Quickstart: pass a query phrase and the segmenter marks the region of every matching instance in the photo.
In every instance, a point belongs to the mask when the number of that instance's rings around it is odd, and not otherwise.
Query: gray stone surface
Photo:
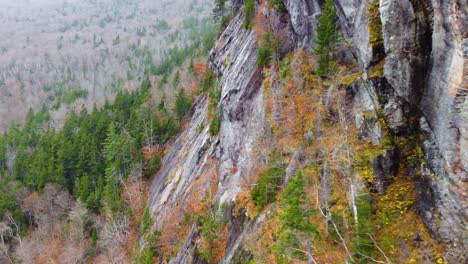
[[[466,263],[468,248],[468,196],[466,188],[468,164],[468,103],[467,99],[468,47],[467,33],[468,23],[468,5],[462,0],[379,0],[385,51],[384,77],[367,80],[367,73],[374,58],[369,42],[367,11],[368,0],[335,0],[339,27],[357,60],[364,77],[353,88],[352,111],[363,138],[371,138],[374,144],[380,143],[384,137],[377,112],[381,113],[392,132],[399,135],[420,137],[420,133],[424,134],[423,150],[429,165],[420,164],[425,178],[416,186],[418,193],[417,210],[427,227],[446,244],[448,249],[445,258],[448,263]],[[163,159],[163,167],[151,186],[151,198],[149,204],[158,221],[171,213],[171,208],[187,197],[188,186],[211,168],[211,158],[218,159],[219,189],[216,195],[221,202],[231,202],[242,189],[243,178],[251,172],[257,162],[252,157],[258,143],[268,125],[265,118],[263,93],[260,87],[264,75],[256,68],[257,50],[255,34],[242,28],[242,14],[238,14],[220,37],[210,57],[210,66],[220,78],[222,89],[220,108],[222,123],[219,137],[210,137],[207,126],[200,134],[197,129],[207,118],[207,98],[200,98],[194,107],[194,114],[190,123],[174,142],[171,149]],[[316,17],[320,11],[319,0],[284,0],[297,46],[309,48],[314,45]],[[395,173],[398,153],[389,150],[382,156],[374,158],[372,162],[377,181],[375,185],[377,192],[385,193],[385,187]],[[222,263],[228,263],[241,251],[244,235],[253,232],[265,216],[261,215],[258,219],[241,230],[236,228],[236,239],[232,241]],[[178,259],[187,259],[192,252],[189,246],[181,254]],[[291,165],[289,176],[300,167]],[[193,235],[188,238],[185,245],[190,245]]]

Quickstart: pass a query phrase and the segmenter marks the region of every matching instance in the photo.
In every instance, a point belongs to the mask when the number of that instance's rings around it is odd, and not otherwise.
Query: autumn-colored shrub
[[[159,153],[155,152],[152,158],[148,164],[145,171],[145,175],[146,177],[150,177],[152,176],[160,169],[161,165],[161,159]]]

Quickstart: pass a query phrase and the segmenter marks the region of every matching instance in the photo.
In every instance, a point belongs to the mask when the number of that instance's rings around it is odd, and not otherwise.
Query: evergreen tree
[[[88,197],[90,196],[90,192],[91,186],[90,178],[89,174],[82,174],[81,177],[77,179],[78,190],[76,190],[76,193],[79,198],[85,203],[88,201]]]
[[[182,89],[181,88],[176,96],[175,105],[175,112],[180,122],[184,116],[189,110],[191,106],[192,103],[190,99],[185,95],[185,91]]]
[[[253,25],[253,19],[255,15],[255,0],[245,0],[244,5],[244,19],[243,24],[245,29],[252,29]]]
[[[142,82],[140,87],[140,91],[143,93],[144,93],[148,92],[151,88],[151,81],[147,78],[145,78]]]
[[[104,177],[99,175],[95,189],[93,192],[91,192],[86,201],[86,204],[88,208],[96,212],[101,208],[102,204],[102,198],[104,190]]]
[[[174,76],[172,82],[172,86],[175,88],[179,85],[180,81],[180,75],[179,71],[177,71]]]
[[[15,162],[13,166],[13,170],[14,178],[20,181],[24,180],[27,174],[28,165],[29,163],[28,158],[26,152],[26,147],[22,145],[18,145],[16,151],[16,153]]]
[[[153,223],[153,221],[150,212],[148,208],[146,208],[143,215],[142,220],[141,234],[144,235],[152,225]]]
[[[65,187],[69,189],[72,187],[66,176],[65,171],[65,166],[64,162],[66,154],[66,151],[63,139],[63,135],[61,134],[57,134],[54,138],[54,143],[52,143],[56,146],[55,151],[55,157],[54,174],[56,179],[55,180],[58,184]]]
[[[122,164],[121,153],[121,143],[119,134],[117,133],[115,124],[111,123],[108,131],[108,135],[105,141],[104,145],[105,163],[106,167],[105,172],[107,178],[107,182],[113,181],[115,177],[121,173]]]
[[[371,234],[373,230],[372,221],[370,221],[371,214],[372,214],[370,193],[363,192],[358,195],[356,200],[357,216],[358,222],[355,226],[356,230],[356,234],[353,245],[353,250],[355,253],[353,257],[356,260],[360,262],[365,262],[367,255],[371,257],[376,258],[377,256],[374,244],[368,234]]]
[[[131,157],[133,144],[132,138],[125,132],[118,134],[115,125],[112,123],[109,128],[108,136],[105,141],[104,149],[106,164],[105,174],[106,176],[106,182],[104,194],[108,205],[113,211],[120,211],[123,207],[123,206],[120,200],[121,182],[127,175],[127,169],[131,161]]]
[[[7,145],[6,137],[1,135],[0,136],[0,174],[3,170],[4,172],[7,168],[7,161],[6,157]]]
[[[275,248],[280,258],[288,258],[290,255],[299,258],[304,258],[304,252],[296,250],[300,248],[302,243],[307,242],[310,246],[312,233],[318,234],[317,229],[310,223],[309,218],[312,212],[309,208],[309,204],[307,200],[307,195],[305,189],[305,183],[302,171],[298,171],[297,176],[292,179],[287,185],[281,201],[283,212],[279,217],[281,222],[280,237],[279,241]]]
[[[110,178],[109,178],[106,183],[104,190],[104,195],[107,206],[113,211],[116,212],[122,211],[123,207],[123,204],[120,199],[121,187],[116,179]]]
[[[294,230],[302,232],[310,232],[314,229],[308,219],[310,215],[307,208],[307,196],[305,190],[305,184],[303,175],[302,171],[298,171],[297,176],[292,179],[288,184],[283,195],[282,194],[283,213],[280,217],[283,227],[290,230]]]
[[[158,110],[164,112],[166,112],[165,101],[165,96],[163,96],[160,101],[158,105]]]
[[[256,185],[253,189],[251,195],[252,200],[257,207],[258,211],[261,211],[267,205],[275,201],[275,197],[280,187],[284,174],[284,169],[281,164],[277,164],[277,165],[269,169],[261,175]]]
[[[324,76],[330,73],[331,69],[330,65],[333,58],[332,52],[334,52],[335,46],[338,40],[338,34],[336,28],[336,11],[333,5],[334,5],[333,0],[326,0],[322,10],[322,12],[318,18],[318,25],[316,30],[317,36],[314,42],[317,44],[317,48],[315,49],[315,53],[318,57],[316,72],[319,76]]]

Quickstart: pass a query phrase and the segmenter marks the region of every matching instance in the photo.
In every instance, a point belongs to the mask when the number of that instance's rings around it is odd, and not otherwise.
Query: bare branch
[[[370,238],[371,239],[375,246],[384,257],[386,260],[386,262],[384,263],[390,264],[392,263],[389,258],[388,258],[384,252],[378,245],[375,240],[370,233],[367,233],[367,234]]]

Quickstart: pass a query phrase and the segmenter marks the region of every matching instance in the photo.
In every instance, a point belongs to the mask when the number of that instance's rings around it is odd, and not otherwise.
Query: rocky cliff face
[[[361,77],[346,85],[348,104],[362,139],[368,138],[375,144],[382,143],[387,136],[385,130],[398,142],[409,139],[423,150],[424,158],[404,168],[404,175],[413,182],[417,191],[414,208],[433,238],[444,247],[444,260],[449,263],[463,263],[467,261],[468,237],[467,225],[468,205],[467,183],[468,177],[468,100],[467,96],[468,18],[468,7],[463,1],[435,0],[430,1],[410,0],[335,0],[338,17],[338,28],[348,44],[339,46],[338,55],[342,61],[356,61],[354,72],[362,72]],[[193,204],[203,200],[203,193],[209,192],[213,200],[227,205],[226,215],[229,220],[221,263],[240,263],[251,258],[251,254],[243,245],[248,235],[258,231],[269,212],[250,220],[246,212],[238,214],[235,204],[251,185],[250,179],[267,157],[261,150],[272,131],[268,116],[268,97],[281,89],[273,85],[270,90],[265,89],[265,72],[257,67],[258,47],[255,32],[243,28],[243,12],[241,8],[220,37],[210,56],[210,68],[215,71],[222,91],[219,107],[221,126],[218,136],[210,136],[207,121],[209,114],[209,99],[204,96],[199,98],[194,106],[192,119],[174,142],[163,159],[163,167],[152,182],[149,206],[156,220],[156,228],[163,230],[168,221],[181,221]],[[283,0],[287,12],[282,17],[290,43],[295,43],[290,52],[301,48],[308,50],[313,48],[318,16],[323,1],[311,0]],[[383,153],[370,158],[373,178],[370,190],[381,195],[385,194],[405,160],[405,146],[396,144]],[[172,263],[206,262],[199,255],[199,235],[197,224],[193,224],[186,236],[177,238],[184,241]],[[287,171],[306,166],[308,160],[301,158],[300,151],[292,151]],[[353,197],[355,191],[352,187],[346,194]],[[421,172],[415,181],[416,171]],[[356,188],[366,188],[357,183]],[[276,78],[270,74],[268,78]]]

